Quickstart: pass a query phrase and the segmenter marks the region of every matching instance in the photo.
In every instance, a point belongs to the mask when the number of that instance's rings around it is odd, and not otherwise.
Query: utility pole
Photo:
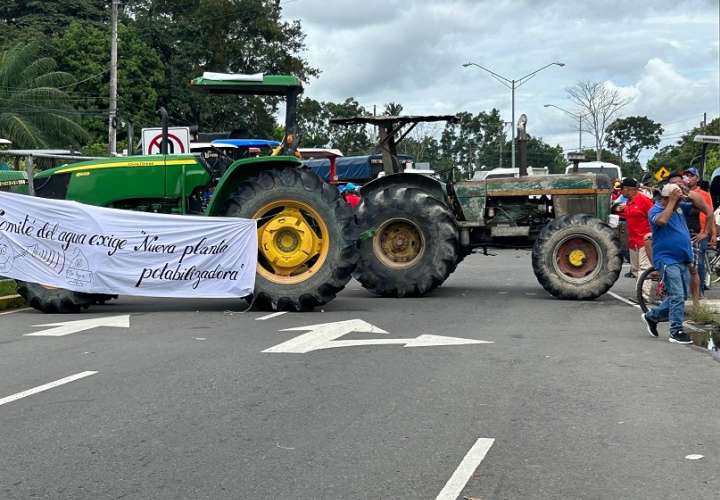
[[[117,32],[118,16],[118,4],[119,0],[112,0],[112,20],[111,43],[111,58],[109,112],[108,132],[109,154],[114,155],[117,149],[116,138],[117,116],[117,50],[118,36]]]
[[[461,65],[464,67],[474,66],[492,75],[499,82],[511,90],[512,110],[512,120],[511,135],[512,143],[511,160],[512,168],[516,168],[516,153],[515,124],[515,90],[535,76],[538,73],[552,66],[564,67],[566,64],[559,62],[554,62],[546,65],[518,79],[510,79],[494,72],[476,63],[470,62]]]

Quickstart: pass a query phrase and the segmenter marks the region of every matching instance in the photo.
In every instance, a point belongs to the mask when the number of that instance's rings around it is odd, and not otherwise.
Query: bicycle
[[[667,294],[664,283],[662,274],[652,266],[641,273],[636,285],[636,299],[642,310],[645,314],[652,307],[661,303],[666,298]]]
[[[720,253],[715,249],[708,249],[705,254],[705,267],[704,286],[706,290],[711,288],[712,284],[720,281]]]

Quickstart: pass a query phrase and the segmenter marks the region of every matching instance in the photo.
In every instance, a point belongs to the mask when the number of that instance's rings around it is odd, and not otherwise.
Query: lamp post
[[[515,89],[524,84],[541,71],[555,65],[561,67],[565,66],[565,63],[555,62],[546,65],[518,79],[510,79],[496,73],[491,70],[473,62],[469,62],[462,65],[464,67],[474,66],[485,71],[495,78],[498,82],[511,89],[512,101],[512,126],[511,130],[512,134],[512,168],[515,168],[516,164],[515,137]]]
[[[545,104],[544,107],[553,107],[575,118],[579,121],[579,142],[578,151],[582,153],[582,122],[583,116],[588,116],[581,114],[576,114],[558,106],[551,104]]]

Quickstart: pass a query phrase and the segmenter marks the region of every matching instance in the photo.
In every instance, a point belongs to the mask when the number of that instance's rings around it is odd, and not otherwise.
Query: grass
[[[0,297],[11,295],[16,295],[16,286],[14,280],[0,280]]]
[[[695,323],[700,324],[712,324],[720,322],[720,317],[713,309],[702,304],[697,305],[693,305],[688,308],[686,312],[686,317]]]
[[[16,295],[16,288],[14,280],[0,280],[0,297],[12,296]],[[0,301],[0,311],[8,309],[23,307],[25,303],[23,299],[19,297],[7,299]]]
[[[708,342],[711,337],[715,346],[720,346],[720,315],[711,308],[699,303],[697,306],[693,305],[686,310],[686,318],[696,324],[706,326],[702,331],[693,331],[689,332],[694,344],[703,347],[708,347]]]

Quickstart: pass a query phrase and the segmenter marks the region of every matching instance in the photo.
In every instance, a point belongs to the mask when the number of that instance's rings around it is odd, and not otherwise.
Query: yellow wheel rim
[[[423,255],[425,250],[425,242],[423,234],[419,227],[409,220],[405,219],[391,219],[384,222],[376,231],[373,241],[373,250],[377,258],[386,266],[396,269],[403,269],[411,267],[417,263]]]
[[[577,249],[571,251],[568,258],[571,265],[575,267],[581,267],[586,262],[587,257],[584,251]]]
[[[294,284],[303,282],[313,276],[325,263],[330,246],[329,233],[326,223],[315,209],[305,202],[287,199],[275,201],[264,206],[255,212],[253,218],[258,219],[258,241],[259,249],[257,273],[271,282],[281,284]]]

